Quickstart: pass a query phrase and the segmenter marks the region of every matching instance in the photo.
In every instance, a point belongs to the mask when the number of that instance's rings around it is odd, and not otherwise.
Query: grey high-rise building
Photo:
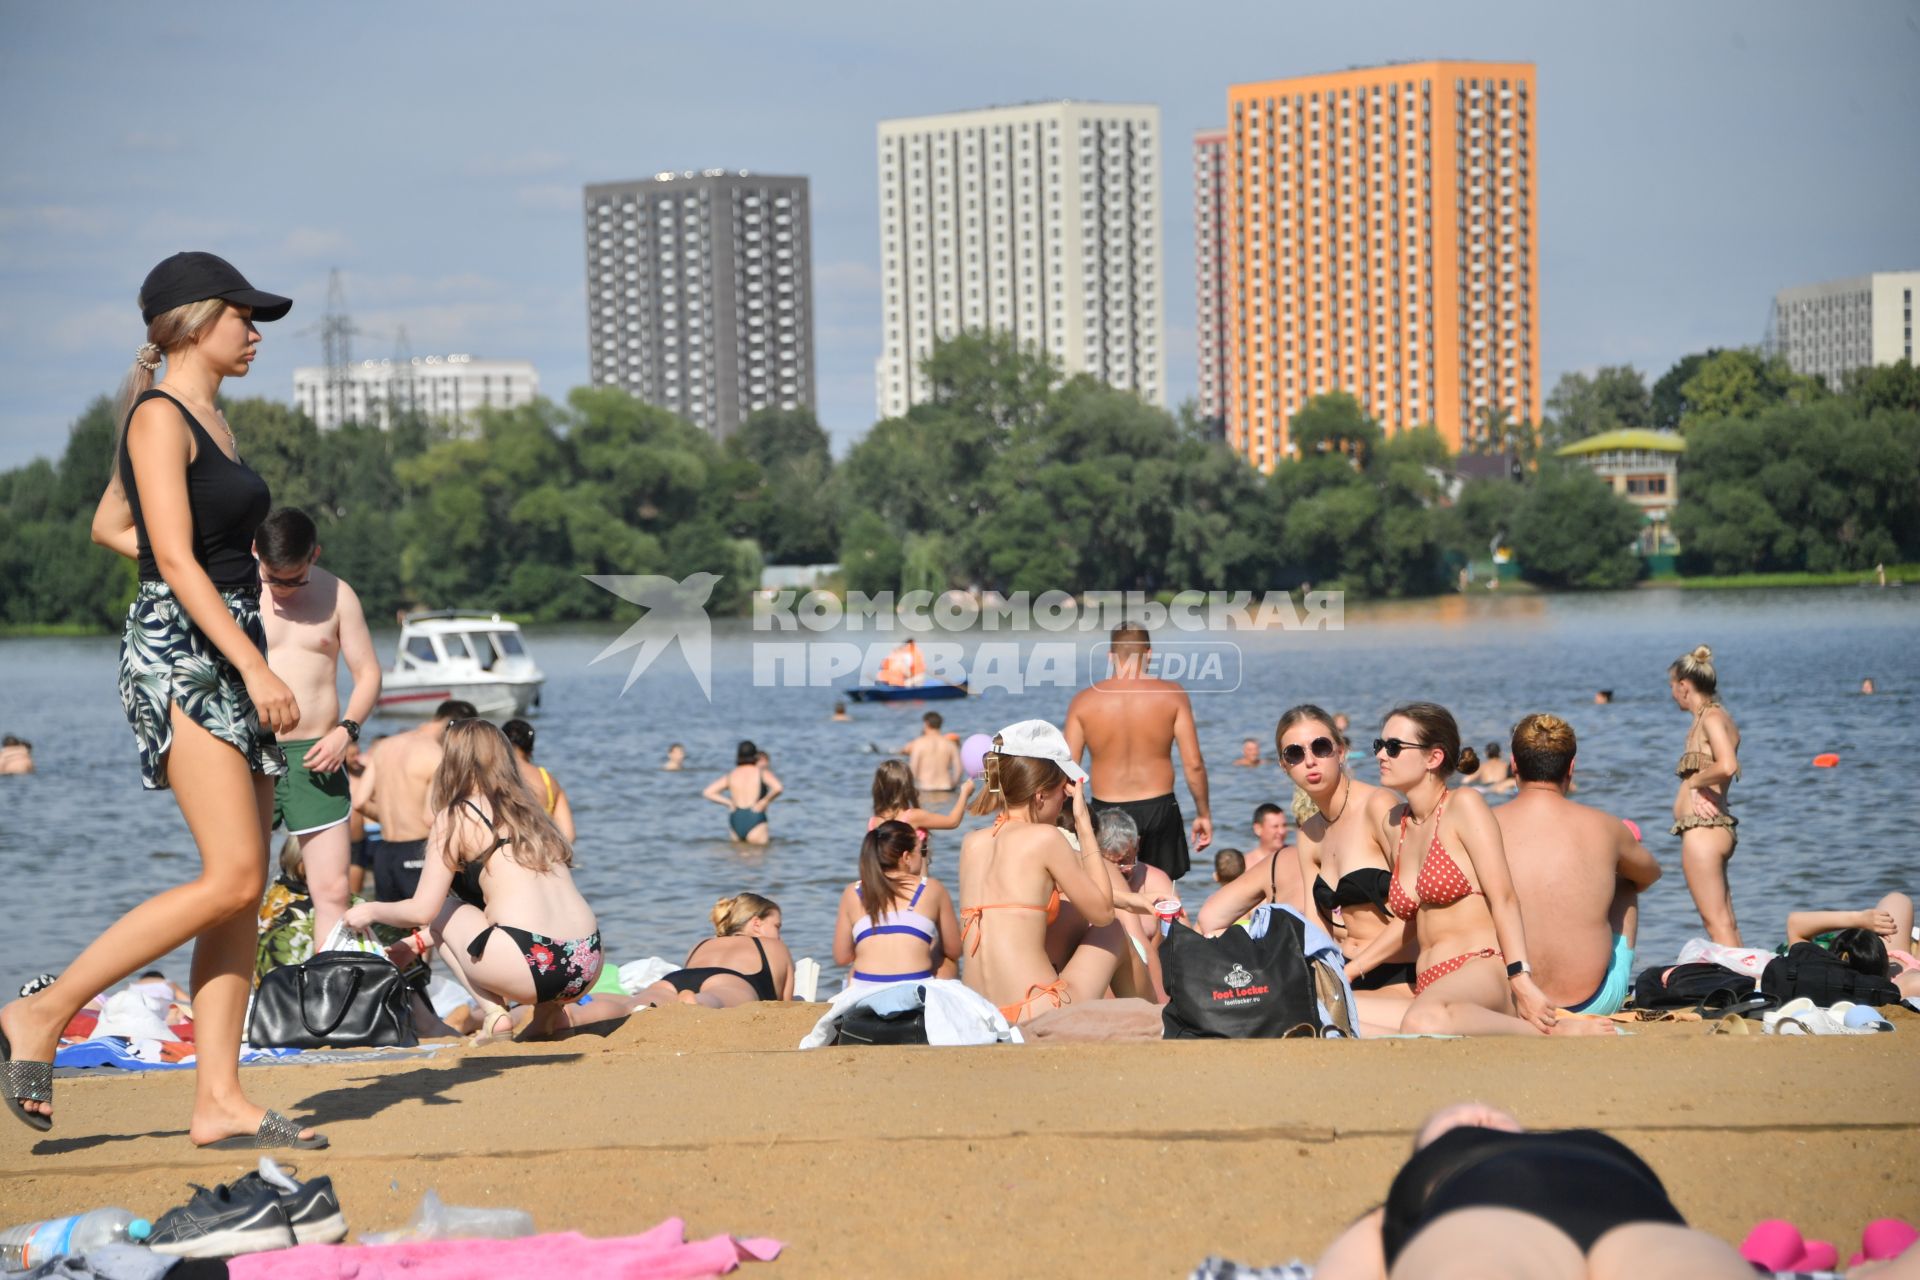
[[[585,189],[590,365],[594,385],[622,387],[646,402],[672,410],[723,439],[755,410],[814,408],[815,398],[808,179],[711,169],[696,173],[661,173],[649,179],[589,185]]]

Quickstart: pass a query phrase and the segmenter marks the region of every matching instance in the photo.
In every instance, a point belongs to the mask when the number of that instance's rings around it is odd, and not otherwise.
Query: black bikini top
[[[1392,873],[1384,868],[1363,868],[1344,875],[1336,886],[1329,886],[1323,878],[1316,876],[1312,888],[1315,906],[1322,915],[1330,918],[1337,909],[1371,903],[1385,913]]]
[[[496,832],[496,837],[492,846],[475,858],[464,862],[456,869],[450,889],[454,896],[470,906],[485,909],[485,896],[480,884],[480,877],[485,865],[494,853],[511,841],[511,835],[501,835]],[[491,830],[495,830],[493,821],[471,800],[464,800],[467,807]]]

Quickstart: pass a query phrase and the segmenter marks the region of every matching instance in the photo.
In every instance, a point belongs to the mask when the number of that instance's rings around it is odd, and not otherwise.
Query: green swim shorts
[[[1624,936],[1616,935],[1608,969],[1598,990],[1589,998],[1577,1005],[1569,1006],[1568,1012],[1610,1015],[1620,1011],[1631,989],[1635,962],[1635,947]]]
[[[289,766],[289,773],[276,779],[274,825],[296,835],[305,835],[344,823],[348,820],[350,808],[348,776],[344,767],[329,773],[310,772],[305,765],[306,754],[319,740],[282,742]]]

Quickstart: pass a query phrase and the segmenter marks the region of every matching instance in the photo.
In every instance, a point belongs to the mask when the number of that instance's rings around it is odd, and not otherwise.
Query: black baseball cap
[[[162,261],[147,275],[139,294],[144,322],[151,324],[158,316],[177,307],[213,298],[252,308],[252,319],[259,322],[274,321],[286,316],[293,304],[290,298],[254,289],[238,270],[222,258],[207,252],[180,252]]]

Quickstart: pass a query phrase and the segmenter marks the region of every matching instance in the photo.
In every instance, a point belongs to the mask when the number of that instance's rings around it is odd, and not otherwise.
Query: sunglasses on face
[[[268,574],[264,575],[264,579],[270,586],[290,589],[303,587],[309,584],[311,575],[304,575],[296,579],[285,579]]]
[[[1306,760],[1309,750],[1315,759],[1328,759],[1335,755],[1336,745],[1330,738],[1323,736],[1314,738],[1306,747],[1296,744],[1284,746],[1280,754],[1284,764],[1289,767],[1298,766]]]
[[[1395,738],[1376,738],[1373,742],[1373,750],[1376,755],[1384,751],[1390,759],[1397,759],[1404,750],[1425,750],[1425,744],[1406,741]]]

